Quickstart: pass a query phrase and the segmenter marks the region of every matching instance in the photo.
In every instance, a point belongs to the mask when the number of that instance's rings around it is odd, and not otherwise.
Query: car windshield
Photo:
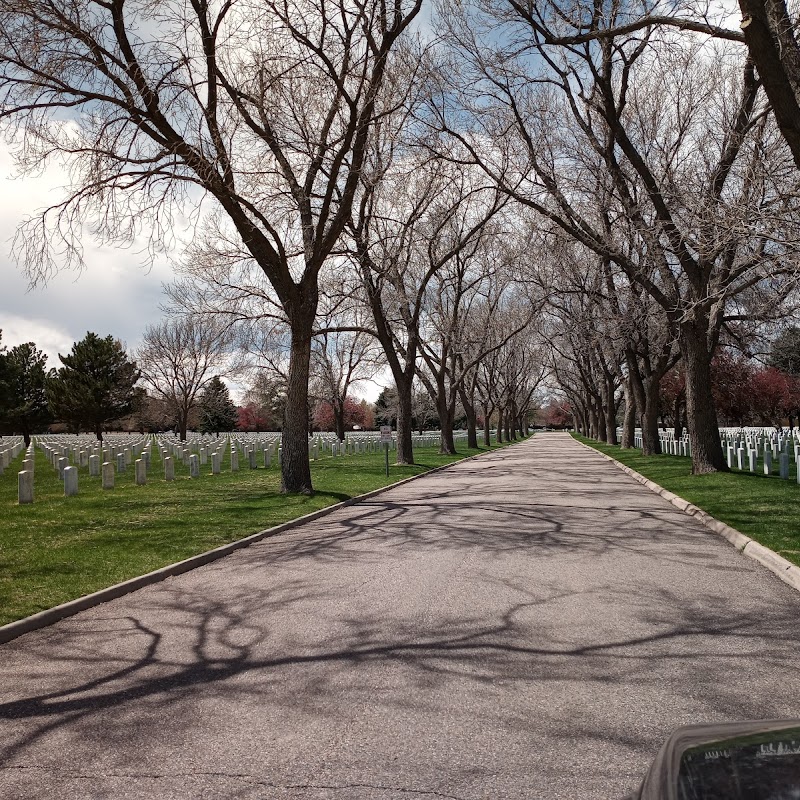
[[[800,799],[800,727],[779,731],[763,733],[714,742],[686,750],[682,755],[678,779],[678,797],[682,800],[789,800]]]

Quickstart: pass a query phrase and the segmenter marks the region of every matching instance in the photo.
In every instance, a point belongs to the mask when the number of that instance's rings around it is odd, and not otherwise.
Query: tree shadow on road
[[[697,720],[698,707],[710,720],[797,715],[796,660],[800,629],[796,597],[766,574],[657,497],[609,496],[609,486],[627,486],[625,476],[616,474],[565,502],[568,467],[554,467],[535,494],[484,481],[488,467],[463,467],[428,491],[418,485],[404,497],[402,490],[376,497],[306,526],[266,540],[210,566],[131,595],[3,646],[4,680],[0,693],[1,761],[10,765],[41,756],[54,741],[85,755],[92,747],[111,746],[116,765],[133,758],[130,742],[170,743],[206,726],[224,736],[223,721],[252,726],[254,707],[263,728],[299,727],[314,718],[344,729],[362,719],[412,718],[434,728],[444,719],[466,735],[478,723],[500,736],[509,731],[537,743],[548,737],[602,750],[614,744],[644,763],[673,726]]]
[[[311,626],[288,625],[332,598],[298,581],[279,582],[258,598],[246,591],[219,602],[176,587],[165,588],[142,607],[140,616],[104,617],[45,638],[19,642],[19,654],[41,665],[30,681],[45,688],[32,693],[20,685],[0,706],[0,719],[7,731],[0,751],[6,764],[18,760],[38,742],[63,727],[79,740],[96,737],[98,719],[106,745],[118,737],[120,747],[131,738],[131,726],[157,725],[161,736],[178,735],[184,726],[201,723],[190,712],[195,705],[266,703],[274,714],[329,717],[332,726],[366,704],[423,715],[446,713],[455,685],[489,703],[500,694],[525,696],[527,690],[563,692],[563,686],[590,687],[601,695],[624,691],[645,701],[650,693],[663,700],[665,680],[678,708],[701,692],[708,711],[719,718],[775,716],[793,695],[791,685],[800,626],[792,607],[774,609],[766,622],[762,609],[734,616],[717,596],[700,597],[694,606],[667,591],[633,594],[611,585],[580,592],[545,586],[534,590],[495,577],[497,595],[519,598],[484,613],[448,614],[421,627],[417,619],[364,611],[351,618],[336,614]],[[613,725],[590,701],[585,717],[549,721],[550,735],[592,737],[647,751],[662,734],[647,740],[621,715]],[[629,635],[595,626],[579,616],[598,602],[627,604]],[[788,678],[784,693],[775,692],[773,709],[747,689],[758,670]],[[514,726],[541,730],[543,719],[525,719],[520,710],[498,702],[495,714],[510,716]],[[563,617],[577,604],[575,636],[564,636]],[[674,723],[666,718],[654,727],[668,730]]]

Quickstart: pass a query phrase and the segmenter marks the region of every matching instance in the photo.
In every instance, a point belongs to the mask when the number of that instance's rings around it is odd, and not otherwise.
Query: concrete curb
[[[183,560],[64,603],[10,623],[0,626],[0,644],[10,641],[26,633],[51,625],[60,620],[103,603],[123,596],[145,587],[192,570],[217,560],[257,542],[318,519],[343,508],[363,502],[397,487],[491,453],[478,453],[395,482],[375,490],[332,505]],[[511,442],[508,447],[522,442]]]
[[[696,518],[710,530],[729,541],[736,549],[763,565],[795,590],[800,591],[800,568],[766,547],[728,525],[713,517],[706,512],[664,488],[610,456],[572,437],[576,442],[592,452],[609,461],[631,477],[668,501],[674,506],[685,513]]]

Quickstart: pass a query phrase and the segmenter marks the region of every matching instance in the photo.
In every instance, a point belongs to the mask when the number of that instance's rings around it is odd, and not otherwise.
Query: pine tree
[[[794,327],[789,327],[776,337],[771,346],[768,362],[769,366],[775,367],[790,375],[800,375],[800,328]]]
[[[89,331],[83,340],[74,344],[69,355],[58,355],[64,366],[48,379],[46,389],[49,405],[55,416],[75,428],[92,430],[102,442],[103,425],[133,412],[135,397],[134,387],[140,375],[135,363],[129,359],[121,343],[109,335],[103,338]]]
[[[53,420],[48,405],[45,390],[47,376],[46,369],[47,358],[41,350],[37,349],[34,343],[25,343],[13,347],[10,351],[0,353],[0,430],[10,433],[21,433],[24,437],[26,448],[30,443],[31,434],[41,430]]]
[[[231,431],[235,428],[237,421],[237,410],[235,405],[231,400],[228,388],[218,376],[214,376],[207,384],[200,402],[200,430],[204,433]]]

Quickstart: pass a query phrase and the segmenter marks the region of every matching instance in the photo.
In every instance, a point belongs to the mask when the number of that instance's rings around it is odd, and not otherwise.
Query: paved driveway
[[[0,797],[7,798],[377,798],[615,798],[634,787],[667,732],[677,725],[703,721],[800,715],[800,594],[565,434],[537,434],[532,440],[434,474],[200,568],[0,646]]]

